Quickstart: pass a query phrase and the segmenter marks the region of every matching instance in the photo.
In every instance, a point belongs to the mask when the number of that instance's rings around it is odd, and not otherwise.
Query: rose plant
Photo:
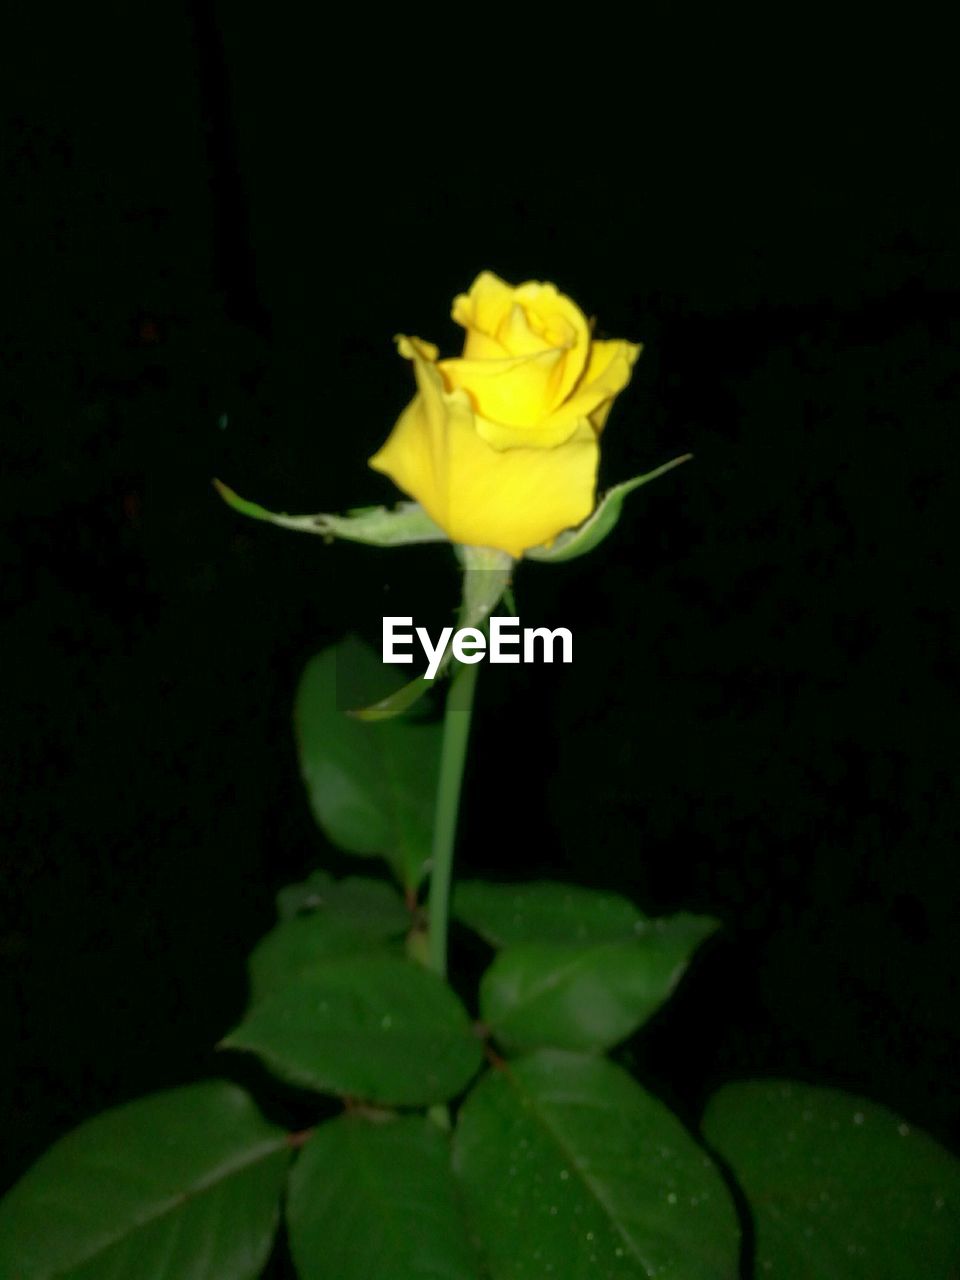
[[[407,713],[438,678],[384,691],[384,669],[372,651],[350,637],[313,657],[299,681],[294,718],[306,798],[327,840],[348,854],[385,860],[392,876],[331,877],[321,870],[278,894],[276,924],[249,956],[249,1007],[220,1047],[255,1056],[274,1077],[315,1101],[314,1124],[292,1133],[266,1120],[250,1093],[225,1079],[169,1090],[103,1113],[53,1145],[0,1202],[0,1280],[253,1280],[268,1263],[278,1231],[285,1232],[296,1273],[305,1280],[720,1280],[753,1275],[799,1280],[945,1280],[960,1273],[960,1169],[945,1150],[879,1105],[830,1089],[776,1079],[729,1084],[710,1101],[696,1131],[690,1130],[628,1072],[622,1048],[667,999],[718,922],[688,913],[651,919],[621,895],[547,881],[504,885],[466,879],[451,893],[454,836],[478,667],[455,665],[441,723]],[[593,549],[615,527],[625,496],[683,458],[596,496],[599,445],[612,403],[627,385],[641,347],[626,340],[596,340],[582,310],[550,284],[509,285],[486,271],[452,307],[467,336],[462,354],[442,359],[434,345],[412,336],[397,340],[414,373],[417,391],[370,465],[392,478],[410,501],[337,515],[291,516],[272,513],[218,486],[235,509],[287,527],[384,546],[447,540],[464,567],[461,622],[480,627],[509,592],[518,562],[563,560]],[[447,980],[449,914],[487,950],[477,996],[465,1003]],[[353,715],[341,709],[349,686]]]

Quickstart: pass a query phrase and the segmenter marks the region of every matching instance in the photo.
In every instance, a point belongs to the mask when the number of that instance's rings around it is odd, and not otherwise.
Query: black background
[[[438,30],[424,14],[339,31],[281,4],[248,13],[210,3],[66,12],[14,34],[3,331],[2,750],[3,1184],[68,1127],[104,1106],[229,1067],[210,1050],[244,1006],[243,956],[272,920],[274,890],[320,864],[354,871],[314,830],[300,789],[288,717],[301,664],[322,645],[410,599],[425,610],[452,606],[458,582],[447,548],[380,551],[313,540],[243,521],[214,498],[213,474],[275,510],[337,510],[397,496],[366,464],[410,395],[409,371],[390,341],[399,329],[455,347],[449,302],[481,270],[556,281],[611,335],[643,340],[646,351],[605,432],[602,483],[615,483],[689,449],[696,460],[638,493],[603,550],[567,566],[522,566],[516,585],[523,622],[573,627],[573,668],[484,669],[458,858],[469,875],[552,876],[626,891],[648,911],[708,910],[727,924],[669,1006],[629,1047],[637,1073],[691,1120],[718,1081],[773,1072],[845,1087],[892,1106],[956,1147],[957,700],[953,511],[960,329],[956,146],[932,33],[920,52],[895,37],[886,56],[854,40],[831,71],[822,39],[805,55],[789,26],[751,33],[762,55],[735,69],[702,28],[669,48],[596,15],[553,47],[533,33]]]

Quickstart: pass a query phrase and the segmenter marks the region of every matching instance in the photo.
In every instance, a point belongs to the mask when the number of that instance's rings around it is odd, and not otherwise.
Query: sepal
[[[524,552],[524,558],[544,562],[561,562],[573,559],[595,549],[614,529],[620,517],[625,498],[636,489],[657,478],[692,458],[691,453],[676,458],[649,472],[613,487],[603,495],[594,511],[585,522],[576,528],[562,532],[549,545],[532,548]]]
[[[400,502],[393,509],[377,506],[352,509],[343,515],[323,513],[299,516],[272,512],[257,504],[243,498],[216,478],[213,485],[226,503],[241,514],[285,528],[319,535],[328,540],[339,538],[377,546],[391,546],[450,541],[418,503]]]

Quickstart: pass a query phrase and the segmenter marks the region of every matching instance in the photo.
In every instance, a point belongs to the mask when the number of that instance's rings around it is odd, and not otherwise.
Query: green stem
[[[428,950],[430,967],[441,976],[446,976],[449,906],[455,838],[461,788],[469,735],[474,693],[480,664],[460,665],[449,687],[446,705],[440,767],[435,809],[428,908],[429,913]]]

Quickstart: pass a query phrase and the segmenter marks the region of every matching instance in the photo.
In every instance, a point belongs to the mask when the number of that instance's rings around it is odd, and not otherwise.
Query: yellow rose
[[[413,363],[418,392],[370,463],[416,500],[455,543],[503,550],[517,559],[529,548],[549,543],[562,531],[582,523],[594,510],[599,447],[598,440],[615,396],[627,386],[641,346],[623,340],[593,341],[584,313],[550,283],[528,282],[514,288],[486,271],[453,304],[452,316],[467,331],[463,355],[441,360],[436,346],[416,338],[398,337],[399,352]]]

